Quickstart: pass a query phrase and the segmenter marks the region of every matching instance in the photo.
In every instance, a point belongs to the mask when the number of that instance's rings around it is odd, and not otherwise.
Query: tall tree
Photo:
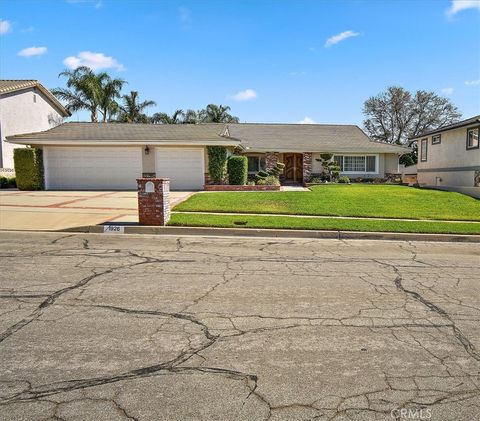
[[[365,131],[372,139],[390,143],[403,144],[407,143],[408,138],[419,135],[423,132],[434,129],[456,122],[461,118],[461,114],[455,105],[447,98],[441,97],[433,92],[419,91],[411,93],[403,88],[393,86],[364,102],[363,112],[365,116],[364,125]]]
[[[99,109],[104,123],[116,113],[118,112],[118,104],[116,100],[121,97],[120,93],[123,86],[126,82],[121,79],[112,79],[107,73],[103,72],[96,76],[99,78],[101,88],[100,92]]]
[[[66,109],[70,112],[76,112],[82,110],[86,110],[90,112],[90,117],[92,122],[98,122],[98,108],[102,96],[101,91],[101,84],[99,79],[91,69],[85,66],[81,66],[73,70],[65,70],[60,73],[59,77],[63,76],[67,77],[66,88],[60,88],[52,89],[52,93],[59,99],[66,102]]]
[[[221,105],[209,104],[204,110],[200,110],[198,113],[199,121],[207,123],[238,123],[240,118],[232,116],[229,112],[231,107]]]
[[[156,104],[153,100],[146,100],[139,103],[138,95],[138,91],[131,91],[131,93],[127,95],[122,95],[123,103],[119,107],[120,110],[119,115],[119,121],[123,122],[132,123],[149,123],[149,118],[144,112],[145,109]]]
[[[195,112],[197,111],[191,109],[187,109],[184,114],[183,124],[195,124],[199,122],[198,112]]]
[[[183,124],[185,115],[183,111],[184,110],[178,109],[170,116],[166,113],[155,113],[151,118],[151,122],[154,124]]]

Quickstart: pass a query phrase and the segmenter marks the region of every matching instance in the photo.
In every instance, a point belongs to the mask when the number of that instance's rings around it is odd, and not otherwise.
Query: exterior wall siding
[[[421,139],[427,139],[427,160],[423,161],[419,160],[417,165],[418,171],[418,181],[420,185],[436,187],[474,187],[475,171],[480,171],[480,149],[466,149],[466,143],[467,127],[441,132],[441,140],[439,144],[432,144],[432,136],[418,137],[418,144],[420,145]]]
[[[63,117],[59,112],[41,92],[35,88],[30,88],[25,90],[4,94],[0,96],[0,119],[1,141],[0,167],[9,168],[13,168],[13,149],[22,147],[24,146],[11,144],[5,142],[5,137],[20,134],[44,131],[56,126],[62,123]]]

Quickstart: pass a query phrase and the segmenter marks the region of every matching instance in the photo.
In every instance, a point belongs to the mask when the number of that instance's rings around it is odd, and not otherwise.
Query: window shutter
[[[340,167],[340,171],[343,171],[343,156],[334,156],[334,161],[337,165],[338,166]]]

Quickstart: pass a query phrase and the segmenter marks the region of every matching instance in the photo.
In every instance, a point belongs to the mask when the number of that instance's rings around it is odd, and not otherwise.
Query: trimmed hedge
[[[15,188],[16,186],[16,181],[15,177],[10,177],[0,176],[0,188]]]
[[[229,184],[234,185],[244,185],[247,183],[248,169],[248,160],[246,156],[238,156],[234,155],[230,156],[227,162],[227,167],[229,182]]]
[[[207,150],[209,162],[208,163],[208,169],[209,175],[212,181],[216,183],[221,183],[225,179],[227,159],[227,149],[222,146],[208,146]]]
[[[17,187],[21,190],[44,190],[44,180],[43,161],[42,150],[34,148],[18,148],[14,150],[14,162]]]

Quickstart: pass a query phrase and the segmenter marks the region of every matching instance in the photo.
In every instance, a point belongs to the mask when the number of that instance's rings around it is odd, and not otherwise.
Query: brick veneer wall
[[[303,182],[306,183],[310,181],[312,173],[312,152],[304,152],[303,155]]]
[[[276,166],[276,165],[279,161],[279,153],[277,152],[267,152],[265,156],[265,162],[266,170],[269,170]]]
[[[144,225],[162,226],[166,225],[170,218],[170,205],[169,190],[170,180],[167,178],[139,178],[137,181],[138,192],[137,190],[138,200],[139,224]],[[148,182],[153,183],[154,187],[153,192],[146,192],[146,186]]]
[[[204,186],[204,191],[276,191],[280,190],[280,186],[268,185],[216,185],[210,184]]]

